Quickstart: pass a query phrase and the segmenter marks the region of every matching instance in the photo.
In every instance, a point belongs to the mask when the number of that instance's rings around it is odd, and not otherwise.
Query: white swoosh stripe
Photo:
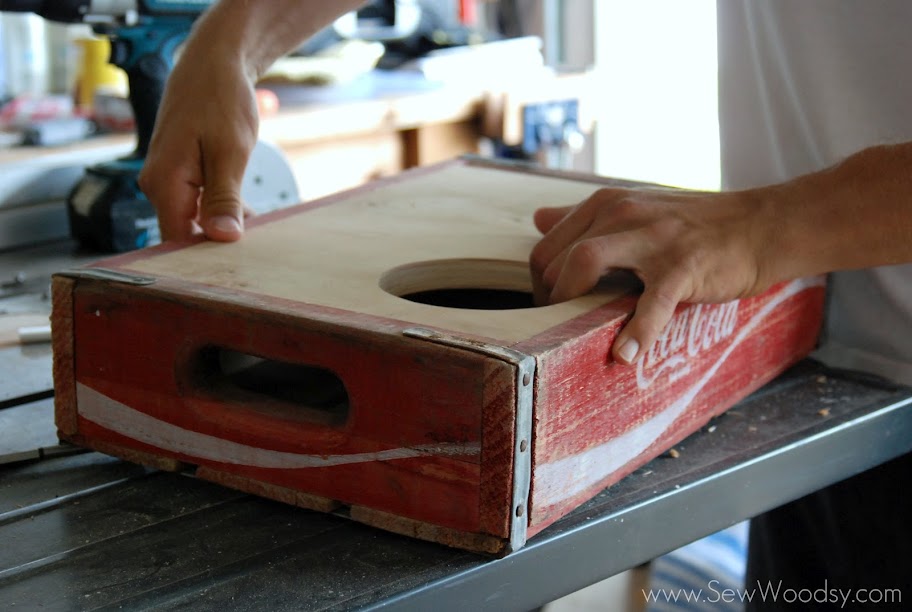
[[[378,461],[385,461],[431,455],[478,455],[479,445],[463,444],[438,444],[417,446],[412,448],[398,448],[375,452],[322,456],[276,451],[242,444],[178,427],[131,408],[81,383],[77,383],[78,415],[100,426],[117,433],[164,450],[176,452],[194,458],[259,468],[292,469],[322,467]]]
[[[780,292],[760,309],[740,330],[731,343],[717,360],[692,387],[665,409],[651,419],[611,440],[575,455],[569,456],[550,463],[537,465],[534,477],[535,504],[547,507],[570,497],[596,484],[634,459],[660,437],[683,412],[740,343],[781,303],[804,290],[824,285],[824,277],[813,277],[795,280],[784,286]]]

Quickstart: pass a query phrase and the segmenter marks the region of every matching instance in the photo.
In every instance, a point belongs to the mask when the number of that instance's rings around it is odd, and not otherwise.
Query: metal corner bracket
[[[536,361],[533,356],[502,346],[464,338],[420,327],[413,327],[403,330],[403,335],[439,344],[463,349],[497,358],[514,365],[516,369],[516,392],[513,480],[513,487],[509,552],[516,551],[526,543],[529,512],[529,498],[531,481],[532,449],[533,394],[536,365]]]
[[[77,279],[81,279],[104,280],[132,285],[140,286],[152,284],[157,281],[155,277],[130,274],[123,272],[105,268],[93,267],[85,268],[73,268],[57,272],[56,275]]]

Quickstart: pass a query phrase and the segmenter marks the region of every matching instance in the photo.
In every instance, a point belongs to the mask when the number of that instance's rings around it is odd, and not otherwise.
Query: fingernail
[[[241,231],[241,227],[238,221],[233,217],[226,215],[214,217],[211,222],[211,226],[218,231],[228,233],[235,233]]]
[[[618,351],[619,357],[630,364],[636,356],[639,349],[639,344],[636,339],[630,338],[623,343]]]

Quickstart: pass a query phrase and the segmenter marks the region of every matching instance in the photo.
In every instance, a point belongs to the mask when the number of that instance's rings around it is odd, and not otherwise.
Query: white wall
[[[597,116],[598,126],[595,167],[598,173],[611,176],[659,182],[671,185],[701,189],[718,189],[720,182],[717,109],[717,84],[715,0],[595,0],[595,67],[601,87],[601,106]]]

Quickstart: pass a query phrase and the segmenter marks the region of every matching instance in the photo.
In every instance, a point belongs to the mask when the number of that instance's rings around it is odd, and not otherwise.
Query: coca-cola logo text
[[[667,377],[669,382],[673,382],[690,372],[690,361],[699,354],[710,349],[732,335],[736,327],[738,319],[738,300],[726,303],[713,305],[699,304],[688,307],[675,315],[649,350],[637,364],[637,384],[640,389],[647,389],[662,375]]]

